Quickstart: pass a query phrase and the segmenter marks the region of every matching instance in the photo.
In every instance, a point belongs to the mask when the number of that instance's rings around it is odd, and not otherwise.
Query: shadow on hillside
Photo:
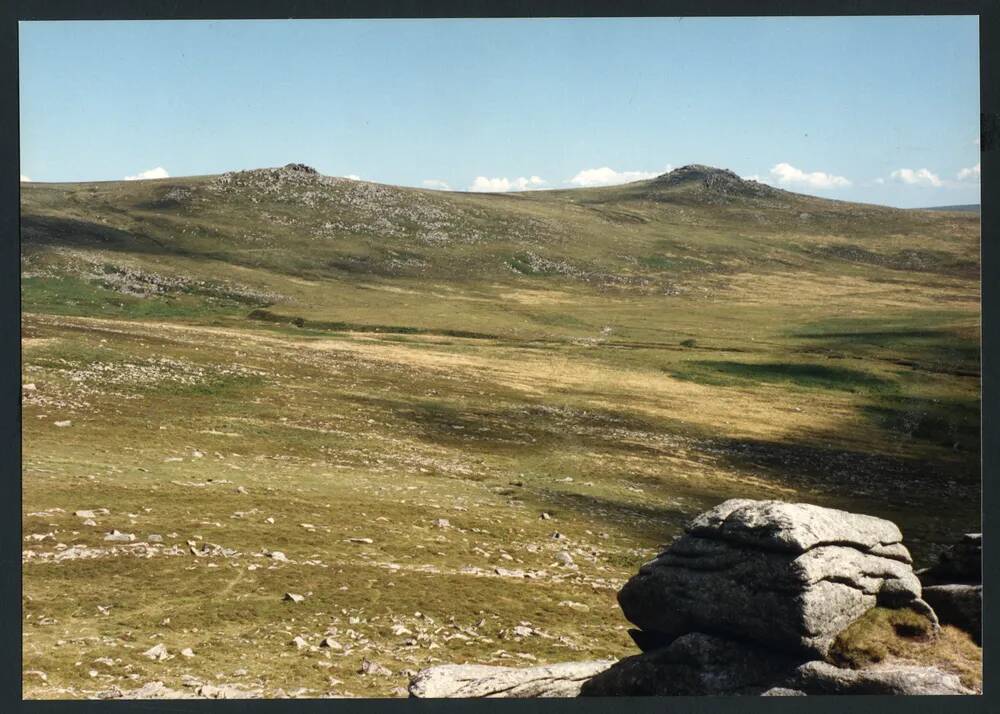
[[[186,251],[178,246],[166,244],[141,232],[129,232],[79,219],[26,215],[21,217],[21,238],[24,245],[46,245],[95,248],[135,253],[185,255]]]
[[[585,494],[543,490],[532,494],[525,494],[525,500],[533,500],[543,504],[547,511],[555,514],[557,518],[565,522],[573,522],[572,513],[586,516],[588,520],[599,520],[613,526],[627,530],[644,539],[656,539],[664,544],[680,532],[685,524],[697,513],[682,507],[663,503],[625,503],[608,498]]]

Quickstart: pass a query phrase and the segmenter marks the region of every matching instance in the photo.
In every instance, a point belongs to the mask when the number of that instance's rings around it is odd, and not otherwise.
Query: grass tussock
[[[830,650],[830,659],[835,664],[859,669],[890,661],[898,661],[926,666],[934,666],[957,675],[965,686],[982,691],[982,648],[976,645],[969,634],[946,624],[934,638],[930,621],[925,617],[911,610],[875,607],[841,633]]]

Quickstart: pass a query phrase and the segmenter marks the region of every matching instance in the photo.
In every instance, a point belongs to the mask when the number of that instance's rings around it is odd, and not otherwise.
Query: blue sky
[[[62,22],[20,23],[21,175],[37,181],[119,180],[127,176],[185,176],[303,161],[328,174],[410,186],[505,190],[596,185],[648,177],[688,163],[708,163],[803,193],[906,207],[979,202],[979,93],[978,20],[974,17],[888,18],[319,21]]]

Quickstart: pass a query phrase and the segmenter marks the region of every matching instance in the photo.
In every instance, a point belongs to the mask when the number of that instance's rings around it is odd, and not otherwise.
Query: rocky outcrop
[[[923,585],[933,585],[959,583],[977,584],[982,582],[982,533],[966,533],[960,541],[940,554],[936,564],[917,573]]]
[[[748,642],[740,642],[702,633],[691,633],[678,638],[668,646],[621,660],[583,685],[580,696],[676,696],[735,694],[760,694],[791,675],[801,660]]]
[[[870,695],[945,695],[974,694],[975,692],[963,686],[956,675],[943,672],[935,667],[900,665],[881,665],[859,670],[840,668],[825,662],[814,661],[802,664],[783,686],[810,694],[820,695],[839,694]]]
[[[888,520],[809,505],[769,501],[729,500],[694,519],[681,537],[646,565],[618,593],[624,615],[640,628],[628,631],[642,653],[616,661],[568,663],[522,669],[469,665],[446,665],[423,670],[412,679],[409,691],[415,697],[705,696],[710,695],[796,696],[836,694],[976,694],[955,675],[934,667],[922,667],[890,660],[861,669],[843,669],[824,660],[838,635],[873,607],[910,608],[924,615],[937,635],[937,616],[927,603],[899,529]]]
[[[916,573],[923,585],[923,597],[934,609],[942,623],[952,625],[968,632],[977,643],[981,644],[982,630],[982,533],[968,533],[957,543],[940,554],[937,562],[932,566]]]
[[[942,623],[952,625],[969,633],[977,644],[982,644],[982,585],[954,584],[928,586],[922,589],[924,598],[934,610]]]
[[[281,168],[287,172],[295,172],[312,175],[318,175],[319,172],[314,168],[305,164],[299,163],[290,163]]]
[[[584,662],[573,662],[526,668],[517,668],[481,665],[442,665],[420,671],[410,680],[409,691],[411,698],[522,698],[573,697],[577,696],[583,683],[613,664],[609,659]]]
[[[691,632],[711,633],[735,639],[748,639],[788,653],[824,658],[837,634],[876,604],[894,607],[911,607],[933,618],[933,612],[921,598],[921,585],[914,572],[899,529],[887,520],[804,504],[732,499],[695,518],[682,536],[626,583],[618,598],[625,616],[652,639],[671,640]]]
[[[703,201],[713,203],[726,199],[740,198],[747,199],[770,199],[768,205],[785,206],[792,195],[787,192],[751,179],[744,179],[730,170],[695,164],[683,166],[656,177],[650,181],[650,185],[654,190],[680,188],[694,189]],[[775,202],[783,199],[781,203]]]

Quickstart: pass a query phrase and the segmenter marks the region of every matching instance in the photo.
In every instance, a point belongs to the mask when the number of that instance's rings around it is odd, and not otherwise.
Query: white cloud
[[[361,177],[355,174],[350,174],[345,177],[345,178],[353,180],[358,181],[362,180]]]
[[[896,181],[910,185],[926,185],[938,187],[943,185],[940,177],[935,174],[928,169],[924,168],[918,169],[901,168],[894,171],[889,175]]]
[[[770,179],[761,177],[757,174],[752,174],[754,175],[742,176],[741,178],[746,181],[753,181],[764,184],[770,184]]]
[[[957,175],[958,180],[963,181],[971,181],[976,182],[980,181],[981,173],[981,162],[970,168],[962,168]]]
[[[162,167],[157,167],[152,169],[144,171],[132,176],[125,176],[123,179],[127,181],[138,180],[168,178],[169,176],[168,172]]]
[[[877,177],[879,178],[874,179],[874,183],[879,185],[883,185],[885,183],[885,179],[881,177]]]
[[[422,181],[422,185],[427,188],[441,190],[450,190],[450,187],[448,183],[442,180],[438,179],[427,179]]]
[[[821,172],[805,172],[785,162],[775,164],[769,172],[780,185],[803,185],[813,188],[832,188],[847,187],[852,184],[847,178]]]
[[[31,182],[32,180],[31,178],[23,174],[20,174],[20,182]]]
[[[577,186],[588,187],[616,185],[653,178],[659,174],[655,172],[637,171],[617,171],[607,167],[584,169],[568,181]],[[666,170],[670,170],[669,165]]]
[[[537,189],[546,184],[546,181],[537,176],[525,177],[519,177],[511,180],[504,177],[490,178],[482,176],[477,176],[468,190],[474,192],[506,192],[514,190],[519,191]]]

